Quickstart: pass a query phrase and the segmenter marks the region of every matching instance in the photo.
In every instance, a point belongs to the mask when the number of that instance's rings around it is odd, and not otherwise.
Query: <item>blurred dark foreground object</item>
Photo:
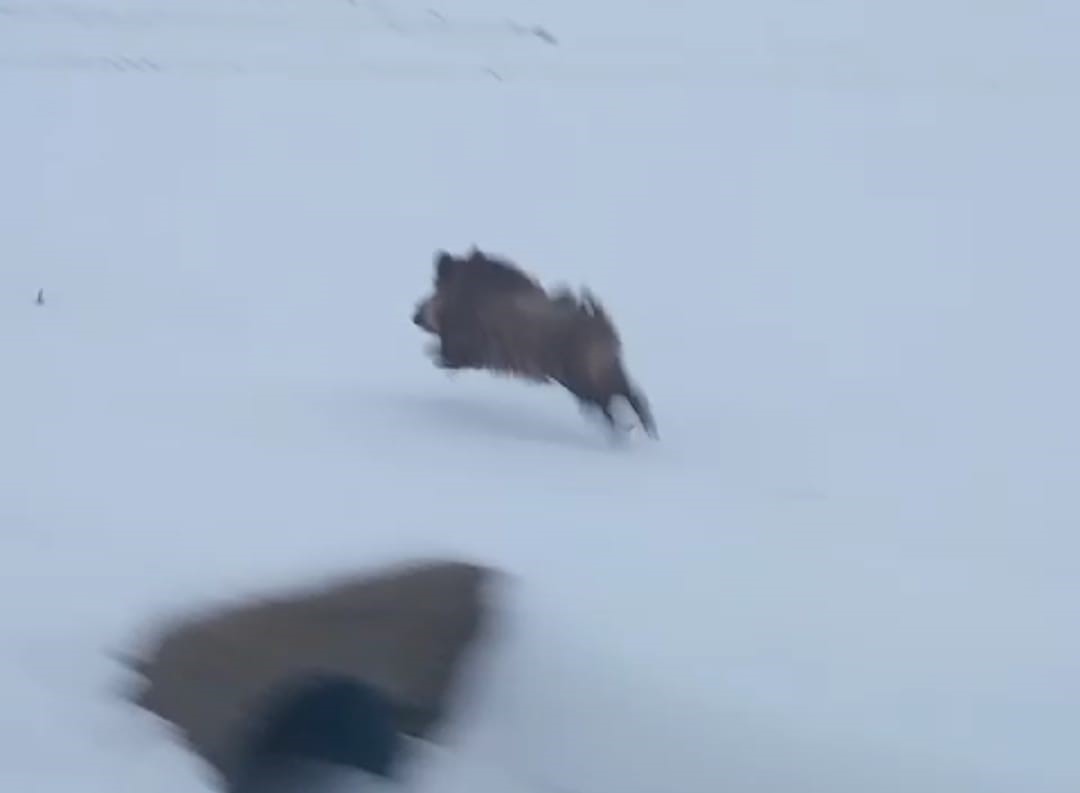
[[[312,761],[356,768],[381,777],[394,778],[401,751],[402,735],[425,739],[442,720],[463,656],[488,618],[487,586],[495,571],[468,563],[449,561],[405,565],[293,595],[277,597],[183,621],[162,634],[149,656],[132,664],[143,678],[133,701],[176,726],[192,749],[217,771],[227,793],[259,793],[276,789],[303,764]]]

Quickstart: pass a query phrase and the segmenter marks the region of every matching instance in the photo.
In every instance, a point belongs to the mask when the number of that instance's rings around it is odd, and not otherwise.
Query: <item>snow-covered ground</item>
[[[0,695],[0,788],[41,793],[209,790],[200,763],[114,693],[124,678],[113,658],[164,613],[413,555],[457,554],[498,565],[510,573],[504,629],[471,680],[446,747],[426,751],[411,786],[432,793],[1076,793],[1079,788],[1080,449],[1078,335],[1080,10],[1032,0],[873,3],[837,0],[720,4],[703,0],[526,3],[521,0],[8,0],[0,3]],[[623,331],[628,366],[654,404],[662,439],[613,448],[564,393],[473,373],[450,378],[430,365],[409,314],[430,285],[432,253],[474,244],[513,257],[547,282],[587,283],[609,307]]]

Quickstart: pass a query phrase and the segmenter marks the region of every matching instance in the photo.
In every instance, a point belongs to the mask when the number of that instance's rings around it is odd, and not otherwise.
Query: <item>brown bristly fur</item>
[[[435,257],[434,293],[417,306],[412,322],[439,339],[433,354],[437,366],[452,370],[475,369],[540,383],[558,382],[585,406],[598,408],[612,427],[616,425],[611,409],[614,398],[621,396],[630,404],[648,434],[657,437],[654,420],[644,395],[631,385],[622,362],[622,345],[617,329],[604,307],[589,290],[583,288],[580,297],[564,286],[547,293],[537,281],[510,262],[484,253],[474,247],[464,258],[441,251]]]

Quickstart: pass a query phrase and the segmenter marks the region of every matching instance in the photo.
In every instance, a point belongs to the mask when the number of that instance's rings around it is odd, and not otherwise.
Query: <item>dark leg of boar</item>
[[[478,346],[475,339],[467,334],[460,332],[443,332],[440,336],[440,342],[435,365],[445,369],[469,369],[482,367],[483,362],[482,358],[478,353]]]
[[[625,431],[630,428],[618,425],[612,411],[616,398],[621,397],[625,399],[637,416],[643,428],[650,437],[658,440],[658,434],[650,408],[644,395],[630,384],[624,372],[620,369],[615,377],[615,381],[603,390],[578,383],[563,382],[562,384],[577,398],[583,407],[598,409],[611,429]]]
[[[658,439],[658,433],[652,413],[648,403],[643,394],[638,390],[627,384],[620,395],[624,397],[638,417],[644,430],[654,439]]]

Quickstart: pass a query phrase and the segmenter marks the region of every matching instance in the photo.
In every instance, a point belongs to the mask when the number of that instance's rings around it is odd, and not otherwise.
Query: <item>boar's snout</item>
[[[418,304],[412,316],[412,323],[427,332],[432,333],[438,333],[437,329],[431,321],[431,316],[430,301],[425,300]]]

